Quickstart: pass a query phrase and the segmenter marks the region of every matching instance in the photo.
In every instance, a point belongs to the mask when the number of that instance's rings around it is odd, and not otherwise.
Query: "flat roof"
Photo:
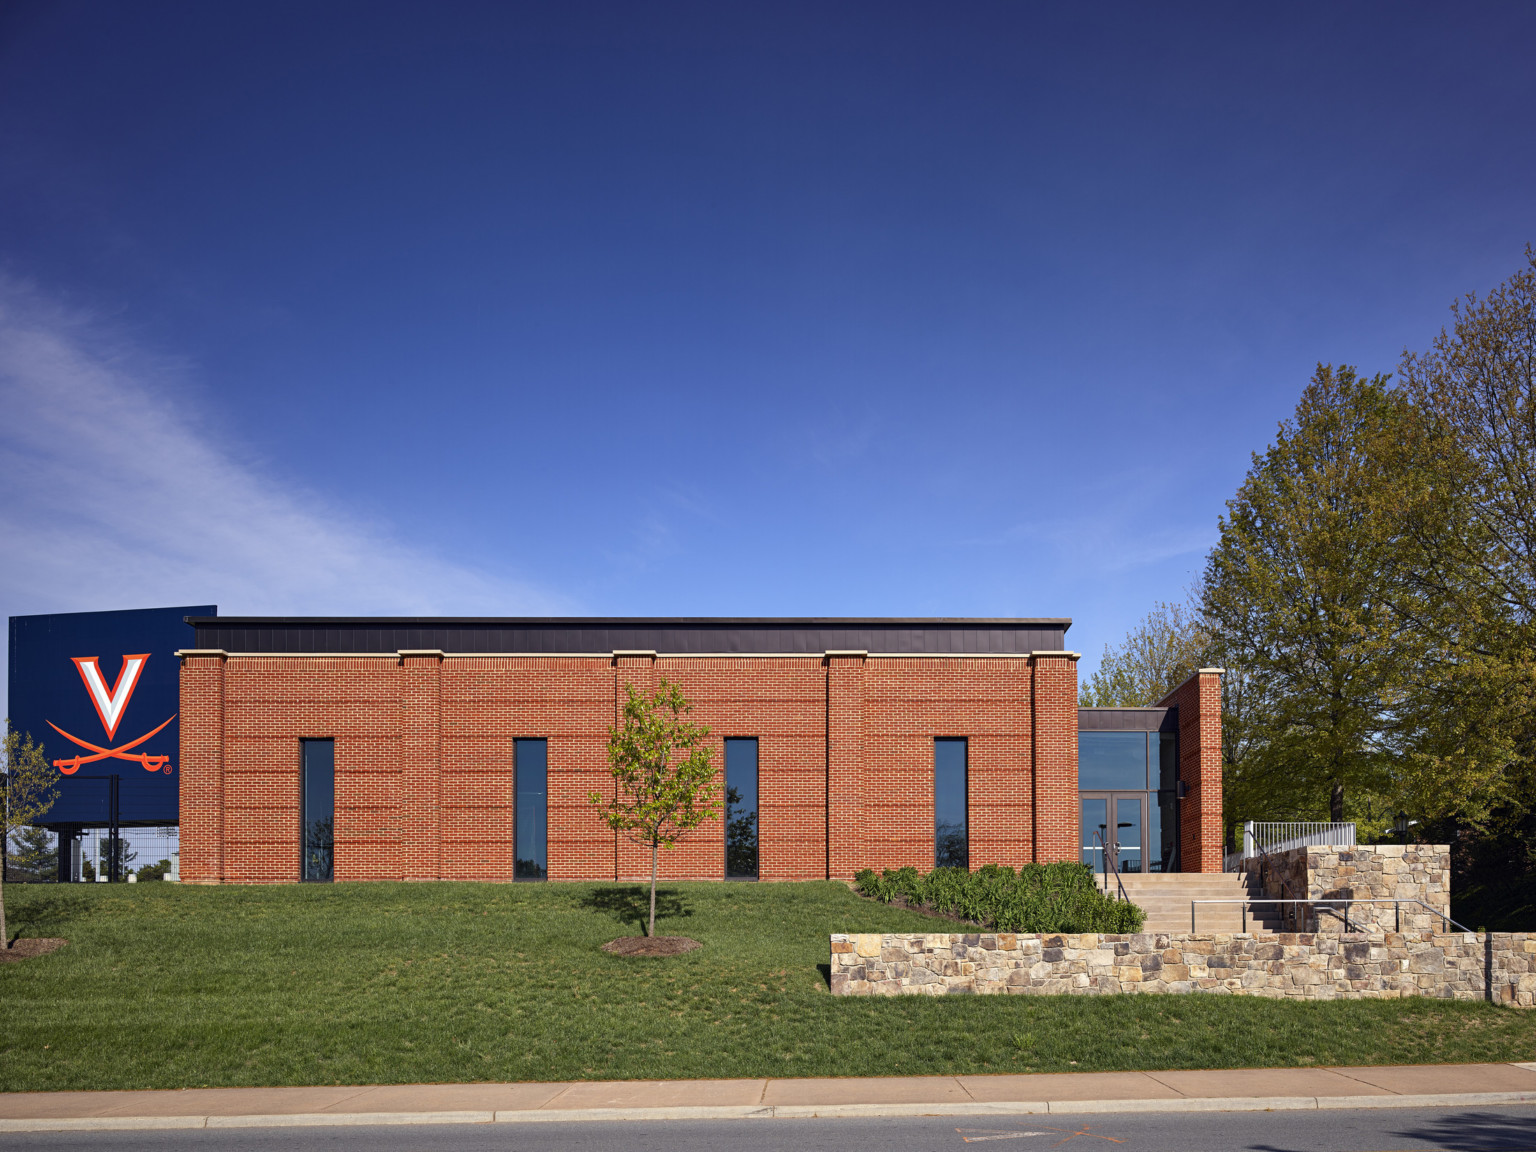
[[[523,617],[415,617],[359,616],[354,617],[246,616],[185,616],[191,625],[352,625],[401,626],[518,625],[555,627],[577,625],[619,626],[648,625],[910,625],[1013,626],[1032,625],[1070,627],[1073,618],[959,618],[937,617],[561,617],[545,616]]]
[[[652,651],[663,654],[820,654],[827,651],[915,654],[1017,654],[1061,650],[1071,618],[791,617],[309,617],[187,616],[196,633],[196,648],[255,653],[390,653],[404,649],[435,649],[450,653],[595,654],[617,651]]]

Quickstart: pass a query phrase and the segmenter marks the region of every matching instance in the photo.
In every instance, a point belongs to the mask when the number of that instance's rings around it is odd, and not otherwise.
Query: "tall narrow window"
[[[1158,815],[1157,835],[1150,840],[1154,851],[1158,853],[1160,871],[1174,872],[1179,870],[1177,781],[1178,771],[1176,734],[1171,732],[1150,734],[1149,738],[1156,750],[1157,807],[1153,809]]]
[[[519,739],[514,741],[515,781],[514,880],[547,880],[547,741],[543,739]]]
[[[725,868],[727,878],[755,879],[758,875],[758,739],[725,739],[725,781],[726,785]]]
[[[963,738],[937,738],[935,742],[934,794],[935,798],[935,866],[968,868],[967,761],[967,741]]]
[[[301,880],[327,882],[333,880],[335,784],[334,739],[307,739],[301,741]]]

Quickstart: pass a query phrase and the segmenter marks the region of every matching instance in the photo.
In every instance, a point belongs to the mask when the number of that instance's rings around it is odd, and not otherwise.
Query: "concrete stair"
[[[1149,873],[1122,875],[1121,880],[1131,901],[1143,908],[1147,915],[1144,931],[1189,933],[1192,900],[1237,900],[1252,896],[1241,873]],[[1242,930],[1242,907],[1236,904],[1200,905],[1197,910],[1196,930],[1202,934],[1214,932],[1238,932]],[[1281,931],[1281,922],[1274,907],[1260,905],[1249,907],[1248,931],[1254,933]],[[1111,894],[1116,891],[1112,875],[1109,880]]]

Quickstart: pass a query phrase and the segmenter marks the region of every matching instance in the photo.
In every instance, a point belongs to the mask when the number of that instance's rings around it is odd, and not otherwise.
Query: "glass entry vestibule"
[[[1082,731],[1080,721],[1079,744],[1079,797],[1081,859],[1099,873],[1109,867],[1122,873],[1170,872],[1179,871],[1177,813],[1177,754],[1175,733],[1154,731]]]

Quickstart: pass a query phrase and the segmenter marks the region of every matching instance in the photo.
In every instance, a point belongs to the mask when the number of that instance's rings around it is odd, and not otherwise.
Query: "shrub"
[[[1003,932],[1124,933],[1140,931],[1146,917],[1136,904],[1111,899],[1099,891],[1090,868],[1080,863],[1065,862],[1046,865],[1028,864],[1017,870],[992,863],[972,872],[959,868],[937,868],[925,875],[910,867],[878,873],[866,868],[856,874],[856,888],[864,895],[888,904],[899,899],[908,905],[959,917]]]
[[[162,859],[158,863],[145,865],[137,869],[136,875],[139,881],[156,880],[163,880],[169,873],[171,869],[171,862],[167,859]]]

